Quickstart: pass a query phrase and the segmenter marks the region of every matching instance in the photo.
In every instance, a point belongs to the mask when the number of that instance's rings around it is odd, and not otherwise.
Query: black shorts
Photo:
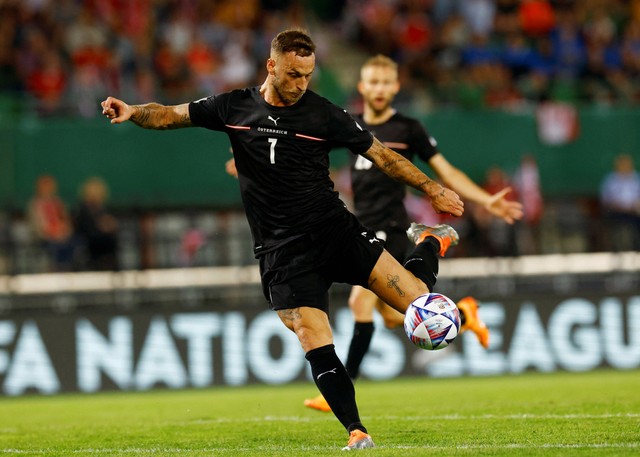
[[[378,238],[382,240],[385,248],[399,263],[403,264],[406,258],[406,257],[415,246],[409,240],[406,233],[406,228],[396,225],[386,225],[388,226],[372,227],[372,229]]]
[[[328,291],[332,283],[337,282],[367,287],[370,274],[383,251],[383,245],[373,232],[363,227],[351,213],[345,212],[314,232],[308,233],[276,249],[266,253],[260,257],[261,280],[264,294],[273,310],[297,308],[303,306],[318,308],[328,312]]]

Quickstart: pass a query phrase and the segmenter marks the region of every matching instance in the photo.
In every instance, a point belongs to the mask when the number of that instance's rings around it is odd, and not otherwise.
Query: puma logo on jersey
[[[377,237],[374,236],[374,237],[367,240],[372,244],[380,241]],[[363,238],[368,238],[368,232],[364,231],[366,232],[361,232],[361,236],[365,237]]]
[[[268,119],[274,122],[274,126],[275,124],[277,127],[277,122],[279,119],[279,117],[274,119],[272,116],[268,116]]]

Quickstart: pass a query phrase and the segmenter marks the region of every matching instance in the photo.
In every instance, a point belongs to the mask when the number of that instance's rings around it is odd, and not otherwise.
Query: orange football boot
[[[474,298],[469,296],[461,299],[457,304],[458,308],[464,315],[465,323],[461,326],[461,331],[469,330],[473,332],[482,346],[486,349],[489,345],[489,330],[485,323],[480,318],[478,315],[478,301]]]
[[[304,400],[304,406],[324,412],[331,412],[331,408],[323,396],[321,394],[313,398]]]
[[[350,433],[349,440],[347,446],[341,449],[344,451],[372,448],[376,446],[375,445],[370,436],[364,432],[358,429],[351,431]]]
[[[457,245],[459,241],[459,236],[455,230],[451,226],[444,224],[439,224],[432,227],[412,222],[410,227],[407,231],[408,238],[417,245],[429,237],[433,237],[439,241],[440,245],[439,256],[444,257],[449,247]]]

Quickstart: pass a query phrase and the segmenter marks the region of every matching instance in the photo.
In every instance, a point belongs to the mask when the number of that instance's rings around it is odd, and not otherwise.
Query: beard
[[[385,112],[391,105],[391,100],[387,99],[383,102],[378,102],[373,99],[366,99],[365,103],[368,107],[374,114],[379,115]]]
[[[300,91],[296,90],[292,91],[288,91],[284,90],[280,81],[277,77],[275,77],[272,86],[280,99],[287,105],[292,105],[299,101],[303,95],[304,95],[305,91]]]

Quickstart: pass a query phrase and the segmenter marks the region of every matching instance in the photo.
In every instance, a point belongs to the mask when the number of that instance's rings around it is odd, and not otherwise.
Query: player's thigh
[[[316,348],[328,345],[333,343],[332,333],[328,315],[321,309],[310,307],[298,307],[300,308],[280,309],[276,311],[284,325],[295,333],[305,353]]]
[[[361,286],[354,286],[352,287],[348,302],[354,318],[356,322],[373,322],[373,314],[376,304],[379,299],[373,292]]]
[[[394,258],[385,250],[379,258],[369,276],[369,288],[381,299],[386,303],[403,314],[409,305],[416,297],[429,292],[425,284],[407,270]]]
[[[374,310],[377,310],[383,318],[384,324],[387,328],[395,328],[404,323],[404,315],[391,307],[384,302],[373,292],[361,286],[353,286],[349,299],[349,304],[353,317],[356,322],[373,322]]]

